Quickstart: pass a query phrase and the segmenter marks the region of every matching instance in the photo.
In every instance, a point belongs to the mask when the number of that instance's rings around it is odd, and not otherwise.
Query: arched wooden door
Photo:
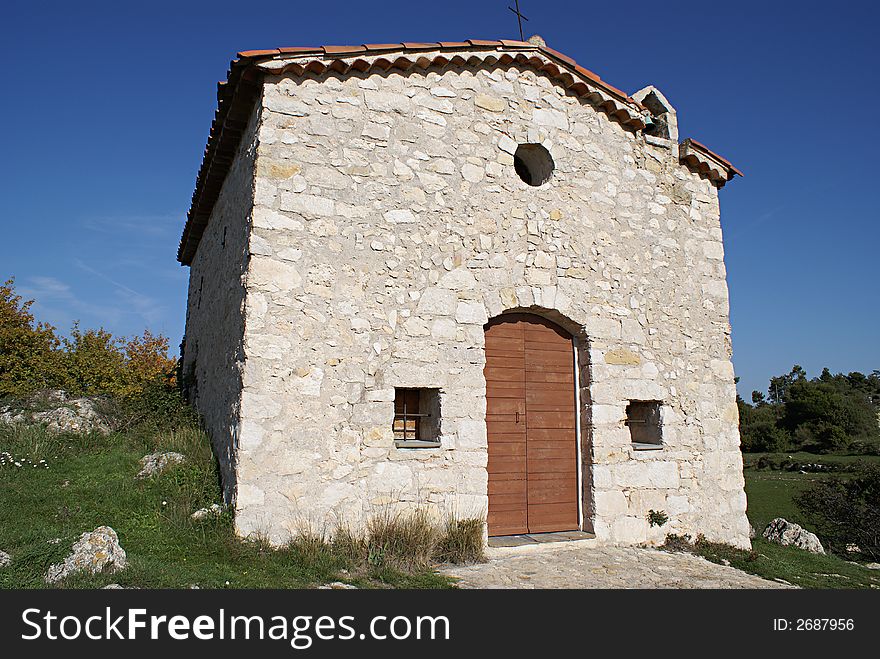
[[[488,531],[490,536],[574,530],[578,527],[576,421],[573,337],[550,321],[530,314],[509,314],[493,319],[485,328],[486,365],[484,371],[487,387],[488,475]]]

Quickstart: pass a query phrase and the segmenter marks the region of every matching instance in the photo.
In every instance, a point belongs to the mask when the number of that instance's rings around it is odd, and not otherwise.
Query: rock
[[[330,583],[319,586],[318,585],[318,589],[338,589],[345,590],[354,589],[358,589],[357,586],[336,581]]]
[[[753,525],[749,523],[749,538],[752,539],[756,538],[757,534],[757,533]]]
[[[0,551],[0,568],[3,568],[9,565],[11,561],[11,556],[7,553],[3,551]]]
[[[546,46],[546,42],[541,36],[536,34],[528,38],[528,42],[534,45],[542,46],[542,47]]]
[[[224,507],[218,504],[212,504],[211,506],[197,510],[191,516],[192,520],[200,521],[210,517],[216,517],[222,514]]]
[[[145,479],[161,473],[171,465],[180,464],[185,461],[185,455],[174,452],[157,452],[143,457],[140,461],[141,469],[135,478],[140,479]]]
[[[861,553],[861,549],[858,545],[849,543],[851,544],[847,544],[845,548],[846,552],[851,553]]]
[[[95,574],[106,570],[113,572],[123,569],[127,565],[125,552],[119,544],[117,533],[111,528],[106,526],[99,526],[91,532],[84,533],[72,546],[72,553],[60,564],[51,565],[45,577],[47,583],[56,583],[74,573],[83,571]]]
[[[474,100],[476,106],[480,108],[494,112],[501,112],[507,108],[508,104],[506,100],[502,98],[494,97],[483,94],[477,94]]]
[[[121,586],[122,585],[115,583],[111,583],[101,588],[104,589],[125,589],[125,587]]]
[[[880,570],[880,563],[872,562],[873,563],[868,563],[863,566],[866,568],[872,570]]]
[[[0,408],[0,423],[11,424],[39,424],[54,432],[86,433],[93,432],[104,434],[111,432],[110,424],[96,409],[98,398],[68,398],[66,392],[58,390],[39,393],[24,400],[21,407],[5,406]]]
[[[825,554],[825,551],[816,535],[804,529],[797,524],[789,522],[782,518],[776,518],[772,520],[763,533],[763,537],[770,541],[778,543],[784,546],[791,545],[814,553]]]

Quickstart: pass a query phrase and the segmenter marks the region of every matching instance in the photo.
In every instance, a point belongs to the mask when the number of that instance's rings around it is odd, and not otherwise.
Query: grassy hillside
[[[43,578],[50,564],[62,561],[79,535],[100,525],[112,526],[128,556],[129,566],[120,573],[70,577],[58,587],[99,587],[112,583],[142,588],[303,588],[339,579],[363,587],[449,587],[449,581],[427,568],[398,570],[380,560],[365,564],[350,554],[311,537],[302,537],[280,550],[270,550],[259,542],[244,542],[234,537],[229,514],[199,522],[189,517],[196,509],[221,502],[216,469],[206,436],[191,426],[163,433],[144,429],[108,435],[53,435],[38,427],[0,426],[0,504],[0,549],[12,555],[11,565],[0,570],[0,588],[44,588]],[[152,479],[136,480],[141,456],[157,451],[177,451],[187,456],[187,461]]]

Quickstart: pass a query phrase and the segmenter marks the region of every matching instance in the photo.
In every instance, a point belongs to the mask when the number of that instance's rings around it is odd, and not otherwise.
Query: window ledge
[[[395,441],[395,448],[440,448],[442,444],[438,441],[410,440],[399,440]]]
[[[638,451],[647,450],[661,450],[665,447],[663,444],[643,443],[635,443],[634,441],[631,445],[633,449]]]

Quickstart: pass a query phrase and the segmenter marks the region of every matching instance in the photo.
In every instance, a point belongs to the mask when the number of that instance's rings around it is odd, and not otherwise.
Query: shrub
[[[469,563],[485,561],[483,539],[484,523],[482,519],[476,518],[459,519],[451,516],[446,522],[443,534],[439,540],[434,553],[435,559],[441,562],[456,563]]]
[[[672,552],[692,552],[694,548],[694,545],[690,535],[686,534],[681,535],[677,534],[667,534],[663,545],[659,547],[660,549]]]
[[[647,521],[651,527],[658,526],[656,527],[661,527],[667,523],[669,518],[665,511],[659,511],[651,509],[646,516]]]
[[[289,547],[320,547],[322,552],[327,552],[351,565],[366,569],[375,575],[387,570],[414,572],[425,570],[435,563],[467,563],[484,561],[483,539],[484,520],[477,518],[461,519],[451,515],[441,527],[433,521],[425,510],[420,509],[410,512],[396,512],[386,509],[369,519],[363,534],[356,534],[346,525],[338,525],[329,540],[308,530],[303,530],[293,538]]]
[[[795,497],[795,502],[802,513],[813,525],[825,545],[837,553],[844,553],[848,544],[858,546],[862,554],[875,560],[880,559],[880,464],[858,464],[853,477],[846,479],[829,479],[816,482]]]
[[[24,301],[14,292],[14,282],[11,278],[0,286],[0,396],[23,396],[39,389],[58,388],[65,383],[65,371],[62,354],[59,350],[60,342],[55,333],[55,328],[46,323],[38,323],[30,311],[33,301]]]
[[[113,420],[120,429],[125,429],[141,426],[157,431],[165,431],[198,426],[197,414],[185,401],[180,391],[171,385],[171,376],[164,378],[158,378],[141,383],[139,393],[103,401],[100,410],[105,416]]]
[[[334,532],[332,538],[331,547],[334,554],[348,561],[357,562],[361,560],[367,553],[366,543],[365,539],[354,534],[349,526],[339,526]]]
[[[430,564],[438,537],[438,531],[424,510],[418,510],[409,514],[396,513],[386,511],[373,517],[368,521],[365,539],[368,563],[374,566],[387,566],[404,569],[414,569],[426,567]]]
[[[75,323],[68,337],[59,338],[54,327],[37,321],[30,310],[34,301],[25,301],[15,293],[13,279],[0,285],[0,396],[23,398],[41,390],[62,389],[74,396],[84,395],[93,396],[106,394],[119,398],[142,398],[145,391],[150,399],[146,404],[156,407],[160,388],[171,390],[176,386],[176,360],[168,356],[169,341],[166,337],[145,331],[142,335],[128,339],[114,336],[103,329],[83,330]],[[169,406],[171,400],[167,396],[163,405]]]

